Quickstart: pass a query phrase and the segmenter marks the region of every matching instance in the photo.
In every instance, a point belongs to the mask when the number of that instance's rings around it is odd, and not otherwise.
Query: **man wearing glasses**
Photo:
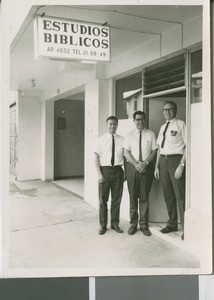
[[[178,223],[177,206],[178,208],[181,222],[182,230],[184,229],[185,192],[185,168],[186,150],[185,152],[186,144],[186,127],[184,121],[180,120],[176,118],[177,110],[177,106],[175,102],[167,101],[164,106],[163,111],[164,118],[166,119],[166,123],[161,126],[157,141],[158,147],[155,169],[155,177],[161,180],[162,187],[169,217],[166,227],[159,231],[164,234],[179,230],[178,229]],[[184,234],[182,234],[182,239],[184,239]]]
[[[127,134],[124,141],[124,154],[127,160],[126,167],[126,171],[127,181],[130,199],[130,223],[131,225],[127,233],[130,235],[136,234],[138,223],[139,222],[140,229],[144,235],[148,236],[152,235],[148,225],[149,219],[149,194],[151,187],[153,176],[154,169],[153,164],[156,152],[157,147],[155,134],[150,130],[145,128],[145,113],[142,111],[136,111],[133,115],[133,120],[136,128]],[[138,199],[139,201],[139,214],[138,211]]]

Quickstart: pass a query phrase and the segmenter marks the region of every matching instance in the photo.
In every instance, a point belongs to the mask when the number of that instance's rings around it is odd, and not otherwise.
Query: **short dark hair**
[[[145,112],[141,111],[137,111],[135,112],[134,112],[133,116],[133,120],[135,120],[137,114],[138,115],[143,115],[145,119],[145,116],[146,118]]]
[[[106,119],[106,123],[110,120],[115,120],[118,124],[118,119],[114,116],[110,116]]]
[[[166,101],[164,105],[165,107],[166,104],[170,104],[174,106],[174,108],[176,111],[177,113],[177,104],[175,102],[171,101]]]

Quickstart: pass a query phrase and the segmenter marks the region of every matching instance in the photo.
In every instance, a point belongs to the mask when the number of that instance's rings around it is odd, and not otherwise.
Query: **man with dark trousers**
[[[156,152],[157,147],[155,134],[150,130],[145,128],[145,113],[142,111],[136,111],[133,115],[133,120],[136,128],[128,133],[124,141],[124,154],[127,160],[126,167],[126,171],[127,181],[130,199],[130,222],[131,226],[128,231],[128,234],[131,235],[135,234],[137,230],[138,222],[139,222],[140,229],[144,235],[149,236],[151,235],[148,222],[149,222],[149,193],[151,188],[152,180],[154,175],[154,171],[153,162],[155,158]],[[139,214],[138,211],[138,199],[139,201]]]
[[[177,110],[177,104],[168,100],[164,105],[163,112],[164,118],[166,119],[166,123],[161,126],[157,141],[158,147],[155,169],[155,177],[161,180],[162,187],[169,217],[166,227],[159,231],[164,234],[179,230],[178,229],[178,223],[177,206],[179,213],[181,222],[182,230],[184,230],[184,221],[185,199],[185,171],[186,149],[186,129],[185,122],[176,118]],[[184,234],[182,234],[182,239],[184,239]]]
[[[118,233],[123,233],[119,226],[120,205],[121,203],[123,188],[124,176],[124,172],[122,166],[124,162],[123,148],[123,144],[124,138],[116,133],[118,125],[118,120],[115,116],[111,116],[107,118],[106,123],[108,132],[100,137],[98,139],[97,148],[95,154],[95,164],[98,176],[99,188],[99,219],[100,225],[99,234],[102,235],[106,232],[107,228],[108,218],[108,209],[107,205],[110,191],[111,193],[111,229],[115,230]]]

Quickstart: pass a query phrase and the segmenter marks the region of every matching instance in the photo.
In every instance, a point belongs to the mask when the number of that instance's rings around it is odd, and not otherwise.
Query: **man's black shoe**
[[[115,225],[116,226],[111,226],[111,230],[112,229],[119,233],[123,233],[123,232],[120,228],[119,226]]]
[[[184,240],[184,232],[181,237],[182,240]]]
[[[165,234],[168,233],[176,231],[178,231],[177,227],[170,227],[166,226],[166,227],[160,230],[160,232]]]
[[[136,233],[137,229],[137,227],[135,226],[131,226],[128,231],[129,236],[130,235],[134,235]]]
[[[106,232],[107,228],[108,227],[104,226],[100,228],[99,231],[99,235],[102,235]]]
[[[140,228],[140,232],[141,230],[145,236],[151,236],[151,232],[149,228],[147,227],[143,228]]]

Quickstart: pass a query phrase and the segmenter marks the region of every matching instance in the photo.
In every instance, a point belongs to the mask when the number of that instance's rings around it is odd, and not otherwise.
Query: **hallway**
[[[148,238],[139,231],[133,236],[128,236],[127,231],[130,224],[125,220],[121,220],[120,227],[124,230],[124,234],[120,234],[108,229],[105,235],[101,236],[98,235],[99,224],[96,210],[88,204],[80,197],[69,191],[50,182],[44,182],[39,180],[19,182],[13,181],[10,182],[10,205],[9,222],[10,226],[9,251],[9,268],[85,268],[86,275],[88,274],[87,270],[93,268],[93,273],[104,268],[109,272],[110,268],[116,269],[121,268],[137,268],[136,274],[142,274],[141,268],[170,268],[169,274],[173,268],[200,268],[200,263],[194,256],[162,239],[155,234]],[[151,225],[152,233],[154,232]],[[154,271],[151,269],[150,274]]]

